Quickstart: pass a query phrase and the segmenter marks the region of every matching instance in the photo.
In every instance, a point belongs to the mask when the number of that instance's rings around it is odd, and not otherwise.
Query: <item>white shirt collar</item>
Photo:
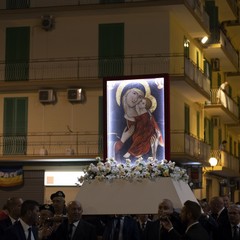
[[[185,232],[186,234],[190,228],[194,225],[198,224],[200,222],[197,221],[188,226]]]

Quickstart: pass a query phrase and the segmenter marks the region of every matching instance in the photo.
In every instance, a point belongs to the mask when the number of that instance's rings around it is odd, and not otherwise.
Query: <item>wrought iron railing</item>
[[[173,76],[182,76],[186,75],[191,80],[200,88],[208,94],[210,95],[210,81],[200,68],[192,61],[184,57],[183,54],[173,54],[169,55],[165,54],[155,54],[149,55],[143,54],[145,55],[135,55],[111,58],[103,58],[99,59],[95,57],[70,58],[50,59],[44,59],[32,60],[29,62],[0,62],[0,81],[28,80],[30,81],[57,80],[59,81],[89,79],[96,79],[109,76],[120,76],[156,74],[167,73]]]
[[[239,106],[237,102],[230,96],[224,91],[220,89],[211,89],[211,103],[208,103],[208,105],[215,104],[220,104],[230,111],[238,120],[239,118]],[[220,90],[221,92],[221,93],[219,92]]]
[[[188,134],[184,133],[184,131],[180,131],[174,130],[176,131],[171,131],[171,153],[176,155],[179,154],[185,154],[191,157],[196,160],[204,162],[207,162],[209,158],[211,146],[195,136]]]
[[[14,155],[43,156],[81,156],[96,155],[96,156],[102,155],[103,147],[103,143],[102,136],[96,133],[92,132],[71,132],[63,133],[50,132],[46,133],[30,133],[26,135],[0,135],[0,155]]]

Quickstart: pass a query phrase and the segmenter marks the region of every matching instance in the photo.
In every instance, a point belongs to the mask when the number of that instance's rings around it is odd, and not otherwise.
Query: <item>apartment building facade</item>
[[[240,148],[239,99],[240,95],[239,76],[239,1],[202,1],[198,0],[160,1],[128,0],[124,1],[104,0],[64,0],[60,2],[55,0],[27,0],[16,1],[12,0],[0,3],[0,27],[1,31],[0,52],[0,108],[2,113],[0,117],[1,132],[0,159],[2,166],[22,165],[25,173],[24,186],[18,189],[19,193],[27,195],[37,191],[37,201],[47,202],[54,188],[44,186],[44,175],[46,171],[66,171],[81,170],[98,156],[103,157],[103,128],[104,122],[103,77],[161,74],[168,74],[170,87],[170,147],[170,160],[187,169],[197,198],[209,198],[216,195],[229,194],[234,202],[239,200],[239,158]],[[68,193],[69,199],[75,195],[76,187],[60,187]],[[219,99],[218,89],[224,81],[229,83]],[[209,167],[209,157],[215,157],[218,161],[216,167]],[[16,189],[0,190],[2,195],[6,197]],[[225,139],[227,143],[224,149],[218,148]],[[204,45],[201,41],[207,35],[209,40]]]

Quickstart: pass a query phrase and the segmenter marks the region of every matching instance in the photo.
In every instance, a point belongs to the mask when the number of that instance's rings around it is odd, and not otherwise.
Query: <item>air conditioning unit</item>
[[[54,26],[54,21],[53,16],[47,15],[45,15],[41,17],[41,25],[42,29],[46,30],[47,31],[52,30]]]
[[[220,118],[218,117],[214,117],[212,118],[213,126],[214,127],[218,127],[219,128],[221,123],[220,122]]]
[[[40,90],[39,91],[39,101],[42,103],[54,103],[56,101],[56,97],[55,93],[53,89],[42,89]]]
[[[220,60],[218,58],[215,58],[211,59],[212,70],[215,71],[219,71],[220,69]]]
[[[68,101],[73,102],[81,102],[83,99],[82,93],[82,89],[80,88],[72,88],[67,90],[67,95]]]

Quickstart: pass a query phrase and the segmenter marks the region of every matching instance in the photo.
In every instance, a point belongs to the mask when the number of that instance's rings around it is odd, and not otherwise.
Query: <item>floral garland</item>
[[[175,166],[175,162],[164,160],[159,161],[152,158],[148,158],[147,160],[140,158],[133,162],[132,163],[130,159],[126,159],[126,163],[120,163],[113,159],[107,159],[104,163],[99,157],[95,159],[98,161],[96,165],[92,163],[88,166],[88,168],[84,170],[84,175],[77,179],[81,184],[85,181],[91,182],[92,180],[96,179],[100,181],[105,180],[122,179],[130,181],[145,179],[149,179],[153,180],[158,177],[171,177],[176,180],[183,180],[184,182],[188,182],[189,178],[185,169]]]

